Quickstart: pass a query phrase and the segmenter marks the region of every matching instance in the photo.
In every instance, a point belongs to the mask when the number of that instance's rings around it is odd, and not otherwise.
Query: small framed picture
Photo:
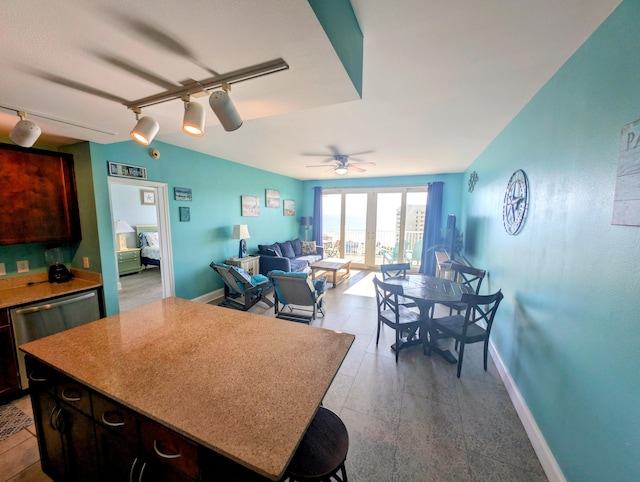
[[[243,195],[241,198],[241,216],[260,216],[260,201],[258,197],[253,196],[249,196]]]
[[[192,189],[188,188],[183,188],[175,187],[174,190],[174,199],[178,201],[192,201]]]
[[[283,201],[284,211],[284,216],[295,216],[295,201],[293,200],[285,200]]]
[[[179,207],[179,221],[182,222],[190,222],[190,208],[188,207]]]
[[[141,204],[144,205],[154,205],[156,204],[155,195],[155,191],[153,190],[149,190],[141,189]]]
[[[265,193],[266,201],[265,206],[268,208],[278,208],[280,205],[280,195],[279,191],[270,189],[266,189]]]

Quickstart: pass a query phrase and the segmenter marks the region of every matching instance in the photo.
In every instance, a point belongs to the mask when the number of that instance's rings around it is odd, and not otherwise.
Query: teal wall
[[[148,155],[148,148],[131,141],[103,146],[93,145],[94,182],[96,186],[96,201],[97,217],[100,228],[100,243],[108,313],[117,313],[117,299],[114,251],[108,193],[107,161],[126,163],[147,168],[148,180],[167,184],[169,191],[169,209],[175,288],[175,295],[189,300],[223,287],[222,282],[209,267],[210,261],[221,261],[237,255],[239,241],[230,239],[233,224],[247,224],[251,237],[247,242],[249,253],[256,252],[258,244],[267,244],[294,238],[299,235],[299,211],[302,206],[302,182],[283,176],[252,168],[225,160],[155,141],[151,146],[161,151],[161,159],[155,160]],[[251,195],[260,198],[260,217],[241,217],[241,195]],[[265,208],[265,189],[274,189],[280,192],[281,208]],[[193,201],[189,202],[173,200],[173,187],[192,188]],[[297,216],[284,216],[282,206],[284,198],[296,201]],[[178,212],[179,206],[190,207],[191,222],[180,222]]]
[[[640,311],[640,272],[637,268],[640,228],[611,225],[621,127],[640,118],[640,64],[637,53],[640,42],[640,1],[624,1],[476,160],[466,171],[464,182],[474,170],[480,176],[473,193],[462,192],[464,230],[475,235],[467,253],[475,265],[488,269],[489,277],[482,291],[502,289],[506,297],[498,312],[492,339],[568,481],[637,481],[640,473],[640,330],[637,325]],[[501,213],[504,191],[509,178],[515,169],[524,169],[530,182],[530,208],[522,233],[510,237],[503,229]]]

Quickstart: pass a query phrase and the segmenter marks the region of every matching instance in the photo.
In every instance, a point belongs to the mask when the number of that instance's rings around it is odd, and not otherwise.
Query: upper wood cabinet
[[[27,149],[6,144],[0,144],[0,245],[59,242],[81,240],[81,232],[74,169],[73,155],[34,149]]]

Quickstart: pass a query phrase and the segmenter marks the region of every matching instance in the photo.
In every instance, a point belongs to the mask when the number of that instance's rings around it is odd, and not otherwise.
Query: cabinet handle
[[[134,482],[133,479],[133,474],[138,460],[137,457],[136,457],[133,462],[130,471],[130,475],[129,482]]]
[[[62,412],[62,408],[58,408],[57,412],[56,413],[54,423],[54,427],[58,432],[63,433],[64,433],[64,426],[61,422],[60,416]]]
[[[34,372],[30,372],[28,376],[29,380],[31,381],[40,383],[41,382],[45,382],[48,380],[45,378],[39,378],[34,375]]]
[[[77,402],[81,400],[81,398],[79,395],[73,396],[66,395],[67,388],[64,388],[61,393],[61,396],[65,401],[70,402]]]
[[[158,456],[159,456],[166,459],[175,459],[181,457],[181,453],[180,452],[176,454],[165,454],[160,451],[157,446],[157,440],[154,440],[154,450]]]
[[[54,405],[51,411],[49,419],[49,422],[52,429],[57,430],[57,429],[54,423],[54,413],[58,407],[55,405]]]
[[[142,482],[143,473],[146,467],[147,463],[145,462],[144,462],[141,468],[138,480],[138,482]]]
[[[104,411],[101,417],[102,418],[102,422],[108,426],[113,427],[117,427],[124,426],[125,422],[124,421],[118,422],[111,422],[106,419],[106,415],[109,414],[113,414],[120,415],[119,412],[115,411]]]

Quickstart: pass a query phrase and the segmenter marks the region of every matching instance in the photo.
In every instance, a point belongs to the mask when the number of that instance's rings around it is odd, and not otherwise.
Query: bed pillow
[[[304,255],[317,254],[315,241],[303,241],[301,242],[302,246],[302,254]]]
[[[301,240],[298,238],[295,239],[290,242],[292,246],[295,254],[295,258],[302,255],[302,247]]]
[[[158,233],[156,232],[146,232],[145,234],[145,238],[149,247],[159,247],[159,242]]]
[[[282,255],[283,257],[290,258],[295,258],[296,256],[293,248],[290,241],[287,241],[283,243],[278,243],[281,249]]]

